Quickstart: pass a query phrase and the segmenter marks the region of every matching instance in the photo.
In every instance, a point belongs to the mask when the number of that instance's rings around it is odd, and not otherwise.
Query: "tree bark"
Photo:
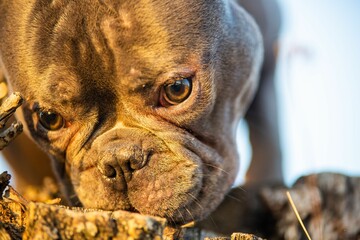
[[[0,190],[6,189],[5,193],[0,192],[0,239],[48,240],[53,239],[131,239],[170,239],[201,239],[210,234],[195,228],[184,228],[180,227],[176,228],[168,225],[166,220],[162,218],[121,211],[104,211],[92,209],[74,208],[58,205],[27,201],[9,185],[10,179],[10,175],[5,172],[0,175]],[[229,239],[256,240],[261,239],[252,235],[238,233],[228,238],[205,238],[209,240],[222,239]]]

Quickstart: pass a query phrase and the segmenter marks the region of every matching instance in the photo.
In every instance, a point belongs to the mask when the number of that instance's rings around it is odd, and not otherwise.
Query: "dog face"
[[[261,65],[262,51],[259,33],[252,20],[239,8],[232,3],[218,0],[186,0],[158,1],[154,0],[98,1],[33,0],[27,2],[0,0],[0,50],[2,66],[11,89],[22,93],[27,101],[20,114],[26,123],[28,133],[52,158],[59,179],[73,204],[108,210],[123,209],[167,218],[175,224],[202,218],[212,211],[220,202],[232,184],[238,169],[235,133],[237,123],[247,106],[256,86],[257,73]]]

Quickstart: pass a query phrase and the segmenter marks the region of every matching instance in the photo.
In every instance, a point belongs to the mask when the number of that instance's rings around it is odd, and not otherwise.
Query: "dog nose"
[[[128,181],[131,179],[131,176],[134,171],[142,169],[147,163],[152,153],[152,150],[142,151],[144,150],[140,147],[136,145],[132,147],[127,149],[121,148],[123,149],[119,149],[114,153],[110,154],[105,154],[99,162],[98,166],[99,170],[103,176],[109,179],[113,179],[121,177],[125,177],[125,180]]]

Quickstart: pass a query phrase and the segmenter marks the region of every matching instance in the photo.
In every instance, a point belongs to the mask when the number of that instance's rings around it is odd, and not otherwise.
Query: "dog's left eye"
[[[39,120],[42,126],[46,129],[51,131],[55,131],[61,129],[64,125],[65,122],[62,116],[59,114],[55,112],[49,111],[41,111],[41,109],[38,113]]]
[[[174,81],[174,82],[167,84],[166,83],[163,87],[162,92],[160,100],[161,105],[165,106],[178,104],[184,101],[188,98],[191,93],[192,89],[192,83],[191,78],[185,78],[183,79]]]

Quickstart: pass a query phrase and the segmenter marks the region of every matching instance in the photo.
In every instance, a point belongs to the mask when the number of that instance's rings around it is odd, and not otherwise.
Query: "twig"
[[[23,100],[22,96],[18,93],[12,93],[9,97],[2,102],[0,108],[0,151],[4,148],[19,135],[23,131],[23,127],[22,123],[19,122],[15,122],[11,124],[11,126],[4,130],[2,129],[5,127],[6,123],[8,120],[14,113],[18,107],[20,107],[23,102]]]
[[[307,231],[306,227],[304,225],[302,220],[294,203],[290,193],[288,190],[286,193],[289,201],[296,216],[306,235],[309,240],[311,240],[311,238],[308,232]]]

